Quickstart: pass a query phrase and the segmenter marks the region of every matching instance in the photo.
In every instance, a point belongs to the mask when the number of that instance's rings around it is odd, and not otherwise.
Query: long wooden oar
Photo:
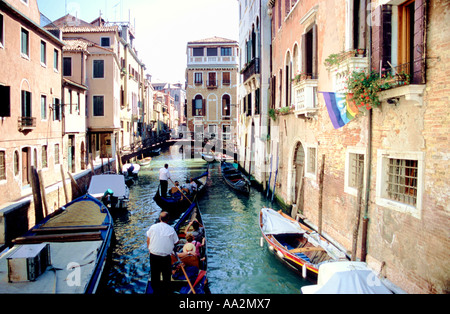
[[[195,290],[187,274],[182,262],[178,256],[175,250],[174,251],[175,256],[180,264],[182,270],[185,277],[186,278],[191,290],[187,293],[190,293],[192,291],[193,294],[197,294],[195,292]]]
[[[182,195],[184,197],[188,200],[191,205],[192,203],[192,202],[183,192],[179,187],[175,185],[176,184],[172,181],[173,180],[169,178],[169,179],[172,183],[179,191]]]

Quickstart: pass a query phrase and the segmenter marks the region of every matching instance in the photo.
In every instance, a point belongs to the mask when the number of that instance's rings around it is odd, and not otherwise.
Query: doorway
[[[30,148],[23,148],[22,151],[22,185],[25,186],[30,184],[30,173],[31,157]]]

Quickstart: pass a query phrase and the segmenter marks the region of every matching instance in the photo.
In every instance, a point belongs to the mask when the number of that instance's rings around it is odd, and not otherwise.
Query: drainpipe
[[[367,145],[366,150],[367,161],[365,165],[366,180],[365,184],[366,190],[364,201],[365,208],[362,229],[361,257],[361,261],[366,261],[367,249],[367,242],[368,224],[369,220],[368,216],[369,206],[369,202],[371,183],[371,175],[372,153],[372,127],[373,121],[372,110],[368,110],[368,141]],[[368,28],[369,32],[368,39],[365,41],[368,42],[367,52],[367,56],[369,64],[369,72],[371,69],[372,45],[372,25],[370,24]],[[372,1],[368,0],[367,10],[367,14],[372,14]]]

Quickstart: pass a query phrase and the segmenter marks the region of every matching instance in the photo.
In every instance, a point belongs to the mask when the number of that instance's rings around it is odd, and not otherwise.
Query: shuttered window
[[[426,47],[425,42],[426,14],[426,0],[416,0],[414,1],[407,1],[400,5],[395,7],[391,5],[384,5],[377,7],[374,13],[374,24],[372,34],[372,68],[376,71],[402,73],[410,75],[412,84],[425,84],[426,79],[424,55]],[[397,43],[397,60],[393,59],[392,50],[392,40],[394,39]],[[392,15],[395,8],[398,13],[398,18],[392,20]],[[398,38],[392,37],[393,29],[397,29]],[[390,66],[393,65],[394,69]]]
[[[93,110],[94,116],[104,116],[104,97],[102,96],[94,96],[93,99]]]
[[[31,93],[27,91],[22,91],[21,94],[22,115],[22,117],[32,117],[32,110],[31,97]]]
[[[29,57],[29,32],[26,30],[22,28],[21,31],[21,52],[23,56],[25,56]]]
[[[192,101],[192,110],[193,116],[204,116],[205,114],[205,100],[199,95],[197,95]]]
[[[93,77],[96,78],[104,78],[104,60],[94,60],[93,63]]]

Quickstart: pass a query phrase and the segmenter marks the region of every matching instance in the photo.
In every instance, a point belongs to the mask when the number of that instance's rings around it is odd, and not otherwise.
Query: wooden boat
[[[44,219],[24,235],[14,240],[14,246],[0,258],[0,293],[51,294],[91,294],[96,292],[105,267],[113,233],[113,221],[109,212],[105,205],[93,197],[87,194],[65,205]]]
[[[126,177],[131,178],[129,177],[136,178],[137,178],[141,167],[140,166],[139,164],[133,163],[129,163],[122,166],[122,172]]]
[[[193,179],[197,185],[197,190],[192,195],[188,195],[182,196],[180,192],[170,197],[166,197],[162,196],[160,192],[160,188],[158,188],[154,197],[154,201],[160,206],[162,210],[169,212],[173,216],[179,215],[185,211],[198,196],[202,195],[206,188],[206,184],[209,172],[208,170],[201,175]]]
[[[307,226],[293,219],[280,211],[278,212],[268,208],[263,208],[260,212],[260,228],[263,236],[268,245],[270,251],[278,258],[287,265],[292,268],[304,277],[312,281],[317,281],[317,277],[319,270],[319,266],[324,263],[348,260],[345,254],[331,243]]]
[[[104,203],[108,208],[113,209],[118,208],[122,209],[126,209],[128,206],[130,192],[128,187],[126,183],[125,176],[118,174],[103,174],[101,175],[97,175],[92,177],[88,190],[88,193]]]
[[[246,194],[250,194],[250,187],[251,185],[250,180],[230,163],[225,162],[221,161],[221,168],[222,176],[224,180],[229,186],[235,190]]]
[[[193,294],[190,286],[180,266],[180,262],[181,262],[193,288],[194,288],[196,294],[208,294],[210,293],[207,282],[207,250],[206,233],[205,238],[204,245],[200,248],[200,252],[199,256],[193,256],[177,257],[172,253],[172,267],[174,271],[170,285],[170,292],[180,294]],[[183,247],[186,242],[186,235],[194,230],[191,224],[196,220],[205,231],[200,210],[197,202],[195,200],[178,220],[173,221],[174,228],[178,235],[180,242],[175,249],[178,255],[183,251]],[[153,289],[151,283],[151,277],[149,277],[146,290],[146,294],[153,294]]]
[[[138,161],[138,164],[142,167],[144,167],[150,165],[151,161],[152,161],[152,157],[146,157]]]

